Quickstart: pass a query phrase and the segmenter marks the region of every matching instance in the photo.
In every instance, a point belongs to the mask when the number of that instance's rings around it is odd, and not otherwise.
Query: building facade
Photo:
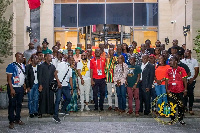
[[[166,48],[172,46],[172,39],[179,39],[179,46],[186,43],[187,48],[192,49],[194,48],[193,40],[197,34],[196,32],[200,27],[199,23],[200,21],[200,1],[198,0],[45,0],[41,1],[41,5],[40,8],[30,11],[27,0],[13,0],[12,5],[8,7],[8,11],[4,16],[14,13],[13,28],[14,35],[13,42],[13,55],[17,52],[22,52],[28,48],[28,42],[34,42],[36,46],[41,44],[44,38],[48,39],[50,49],[54,45],[56,41],[60,41],[63,48],[69,40],[73,43],[73,48],[75,48],[77,43],[81,43],[84,45],[87,43],[93,43],[94,45],[106,41],[113,44],[120,43],[120,39],[107,38],[102,40],[99,36],[95,36],[95,33],[102,34],[98,30],[97,26],[103,24],[105,30],[105,26],[112,24],[118,25],[116,32],[124,34],[123,42],[130,44],[134,39],[139,45],[149,38],[154,46],[156,40],[160,40],[162,44],[165,43],[165,38],[169,38],[169,43]],[[5,59],[5,63],[1,65],[0,72],[2,76],[0,78],[0,84],[6,84],[6,78],[5,69],[8,64],[14,60],[14,56]],[[187,36],[184,36],[183,31],[183,26],[188,26],[189,25],[191,30],[187,32]],[[31,36],[27,30],[27,26],[32,28]],[[200,91],[196,90],[195,95],[200,95]]]

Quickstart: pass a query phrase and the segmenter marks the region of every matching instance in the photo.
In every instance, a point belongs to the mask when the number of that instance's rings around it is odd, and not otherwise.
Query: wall
[[[171,42],[172,38],[172,27],[173,25],[171,23],[172,18],[171,14],[172,16],[172,11],[170,1],[168,0],[159,0],[159,6],[158,4],[159,8],[159,32],[158,39],[163,43],[165,43],[165,38],[167,38],[167,36],[170,40],[170,42]],[[170,48],[168,47],[172,44],[170,43],[168,43],[170,44],[166,46],[166,48]]]
[[[172,16],[171,20],[176,20],[176,23],[173,24],[172,31],[172,39],[178,39],[179,41],[179,46],[180,46],[185,43],[185,38],[183,34],[183,26],[185,26],[185,0],[171,0],[171,5],[172,13],[171,11]],[[186,17],[186,25],[190,25],[192,27],[192,14],[193,0],[186,0],[188,1],[186,5],[186,12],[187,10]],[[188,34],[186,38],[186,42],[187,48],[192,48],[192,29],[191,27],[191,31]]]
[[[49,43],[49,48],[51,49],[54,43],[54,3],[53,1],[55,0],[45,0],[43,4],[41,1],[40,14],[40,40],[41,44],[43,40],[45,37]]]

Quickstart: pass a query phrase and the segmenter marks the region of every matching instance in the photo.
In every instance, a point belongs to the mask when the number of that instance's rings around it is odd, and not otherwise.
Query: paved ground
[[[12,130],[8,129],[7,109],[0,109],[0,133],[12,132],[29,133],[68,133],[99,133],[99,132],[128,133],[132,132],[135,133],[193,133],[200,133],[200,100],[196,100],[194,104],[194,111],[195,115],[192,116],[186,112],[184,120],[187,125],[183,126],[178,123],[170,126],[159,123],[150,115],[149,116],[145,116],[141,114],[139,117],[135,117],[135,115],[120,114],[113,111],[107,111],[108,106],[106,101],[104,108],[106,110],[102,112],[92,111],[88,111],[72,113],[68,116],[64,117],[60,116],[61,124],[57,124],[52,120],[52,116],[47,115],[42,118],[28,118],[28,111],[27,104],[28,103],[24,102],[25,105],[22,110],[21,116],[22,121],[26,123],[23,126],[15,125],[15,129]],[[88,105],[92,109],[94,109],[93,103]],[[168,118],[164,120],[169,120]],[[80,104],[79,107],[80,109]]]
[[[147,116],[142,116],[136,117],[133,115],[128,115],[124,114],[120,115],[113,111],[95,112],[97,111],[82,112],[72,113],[68,116],[65,117],[59,116],[62,121],[59,125],[52,121],[52,116],[47,115],[42,118],[29,118],[27,114],[28,114],[28,110],[23,108],[22,113],[22,120],[26,124],[22,126],[16,125],[14,130],[8,129],[7,110],[0,110],[0,133],[10,132],[31,133],[69,133],[85,133],[114,132],[112,133],[120,132],[127,133],[131,132],[138,133],[176,133],[200,133],[200,118],[198,115],[192,116],[191,117],[188,113],[184,119],[187,124],[183,126],[178,123],[174,125],[168,126],[170,125],[164,125],[159,123],[153,119],[151,115]],[[196,110],[196,114],[200,112]]]

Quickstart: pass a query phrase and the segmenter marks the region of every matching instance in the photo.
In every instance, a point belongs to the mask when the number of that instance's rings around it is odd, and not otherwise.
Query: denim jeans
[[[59,104],[60,104],[62,93],[64,95],[65,99],[63,105],[61,109],[61,111],[65,111],[67,107],[71,100],[71,96],[70,91],[71,91],[69,86],[64,86],[60,89],[58,89],[58,91],[56,93],[55,108],[54,116],[58,116]]]
[[[22,106],[22,102],[24,95],[24,90],[23,86],[21,87],[13,87],[13,90],[14,88],[16,94],[15,95],[14,97],[11,97],[10,92],[10,88],[8,84],[8,88],[7,91],[9,100],[8,113],[8,118],[10,123],[15,121],[19,121],[21,117],[20,115]],[[14,114],[15,111],[15,116]]]
[[[39,113],[38,112],[38,103],[39,97],[38,84],[34,84],[30,91],[29,93],[28,91],[28,102],[29,114]]]
[[[156,85],[155,88],[157,96],[159,96],[163,94],[167,94],[166,93],[165,85]],[[168,102],[167,99],[167,95],[163,95],[165,96],[160,97],[157,102],[158,104],[162,104],[162,102],[168,103],[166,102]]]
[[[116,88],[118,100],[119,109],[124,110],[126,109],[126,91],[125,84],[121,85],[118,87],[117,85]]]

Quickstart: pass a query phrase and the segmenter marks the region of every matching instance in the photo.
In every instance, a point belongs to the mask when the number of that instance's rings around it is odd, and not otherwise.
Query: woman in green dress
[[[70,57],[69,60],[70,65],[72,69],[72,73],[73,87],[73,93],[71,98],[71,102],[69,103],[67,107],[67,111],[72,112],[77,112],[78,110],[77,100],[78,98],[77,91],[78,87],[77,84],[78,86],[77,82],[78,72],[76,68],[75,67],[75,61],[73,57]]]

